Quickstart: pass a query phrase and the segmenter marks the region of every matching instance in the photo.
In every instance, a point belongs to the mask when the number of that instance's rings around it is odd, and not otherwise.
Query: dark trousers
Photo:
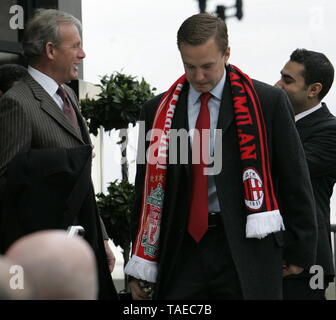
[[[324,289],[311,289],[310,284],[309,286],[310,278],[309,274],[304,276],[300,276],[289,278],[284,278],[283,283],[283,299],[286,300],[326,300],[325,295],[326,288],[328,287],[328,281],[324,281]]]
[[[169,289],[163,293],[163,299],[172,300],[225,300],[239,300],[243,299],[240,284],[224,231],[222,225],[210,228],[200,242],[196,243],[189,234],[185,235],[184,240],[179,253],[178,263],[175,269],[174,275],[171,279]]]

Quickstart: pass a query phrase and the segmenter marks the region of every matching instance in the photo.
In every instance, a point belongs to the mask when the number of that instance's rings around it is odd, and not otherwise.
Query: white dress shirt
[[[28,66],[28,73],[32,76],[34,80],[40,84],[43,88],[51,97],[57,104],[60,108],[62,111],[63,109],[63,101],[61,97],[56,93],[59,87],[59,86],[55,80],[45,74],[34,68],[30,66]]]
[[[210,152],[212,156],[214,153],[215,136],[214,131],[217,127],[218,118],[220,106],[226,78],[226,71],[224,70],[223,76],[216,86],[209,92],[213,95],[208,102],[208,106],[210,115]],[[201,106],[200,97],[202,93],[197,91],[190,85],[188,96],[188,115],[189,131],[195,128],[197,119]],[[220,208],[217,193],[214,177],[213,175],[208,175],[208,206],[209,212],[219,212]],[[193,140],[193,135],[191,133],[191,144]]]

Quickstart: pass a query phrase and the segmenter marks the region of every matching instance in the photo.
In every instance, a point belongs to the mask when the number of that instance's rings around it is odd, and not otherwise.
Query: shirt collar
[[[58,89],[59,86],[55,80],[38,70],[30,66],[28,66],[28,71],[29,73],[34,79],[36,81],[40,84],[51,97],[53,97]]]
[[[296,122],[301,119],[305,117],[322,107],[322,103],[319,103],[318,105],[314,107],[303,112],[296,115],[295,116],[295,122]]]
[[[224,73],[221,79],[218,83],[210,92],[213,96],[219,100],[221,100],[224,88],[226,77],[226,69],[224,69]],[[190,87],[189,93],[191,100],[192,104],[194,104],[198,102],[198,100],[202,93],[195,90],[191,84]]]

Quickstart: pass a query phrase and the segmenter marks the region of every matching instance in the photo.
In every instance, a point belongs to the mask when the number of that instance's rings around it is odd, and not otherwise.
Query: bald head
[[[94,255],[92,250],[85,240],[79,237],[69,237],[65,231],[57,230],[48,230],[31,234],[21,238],[12,245],[7,251],[6,256],[23,267],[25,274],[34,286],[36,293],[38,299],[96,299],[98,290],[96,264]]]

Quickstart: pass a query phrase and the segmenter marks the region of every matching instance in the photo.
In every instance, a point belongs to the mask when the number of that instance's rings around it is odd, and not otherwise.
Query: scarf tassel
[[[125,268],[125,273],[137,279],[144,280],[150,282],[156,282],[157,272],[157,264],[156,262],[147,260],[142,258],[135,255],[134,254],[128,262]]]
[[[272,211],[268,211],[259,213],[251,214],[247,215],[246,234],[246,238],[256,238],[261,239],[267,236],[268,234],[280,231],[285,229],[281,215],[279,210],[274,210]]]

